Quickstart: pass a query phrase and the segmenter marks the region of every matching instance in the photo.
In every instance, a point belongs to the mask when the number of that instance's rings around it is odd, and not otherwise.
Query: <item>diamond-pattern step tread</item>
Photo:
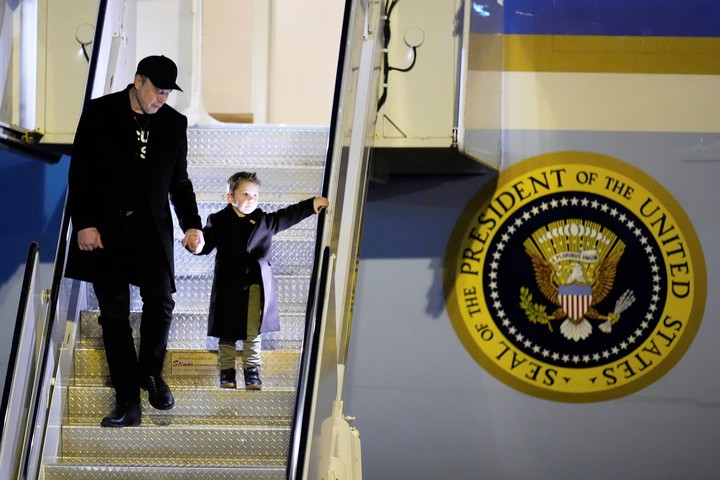
[[[314,238],[316,227],[317,215],[313,215],[306,218],[289,228],[276,234],[272,240],[289,239],[305,239]],[[210,214],[214,213],[221,210],[227,206],[227,201],[225,200],[224,193],[217,192],[213,194],[199,194],[198,203],[198,213],[202,220],[204,222]],[[284,198],[279,199],[269,196],[264,196],[261,200],[258,206],[265,212],[270,213],[289,206],[296,203],[318,194],[319,193],[303,193],[300,195],[295,194]],[[173,225],[173,234],[175,239],[179,242],[183,237],[183,233],[172,210],[174,220]],[[193,255],[187,252],[184,252],[182,248],[178,247],[175,252],[181,251],[183,255]]]
[[[216,385],[219,374],[216,359],[216,352],[199,352],[195,350],[173,350],[166,353],[163,375],[169,385],[212,386]],[[266,350],[261,353],[263,364],[260,370],[264,388],[269,387],[286,388],[290,386],[294,388],[297,379],[300,357],[300,352],[296,350]],[[103,349],[81,345],[75,349],[74,363],[75,375],[75,385],[105,385],[109,374]],[[188,358],[197,358],[197,365],[191,367],[178,364]],[[239,355],[236,367],[239,373],[242,363]],[[194,373],[188,375],[189,370]]]
[[[169,334],[168,345],[169,349],[203,349],[216,351],[218,347],[218,338],[207,336],[207,312],[197,313],[181,312],[175,314],[173,320]],[[292,313],[286,309],[281,312],[281,330],[277,332],[268,332],[262,335],[262,344],[264,349],[271,350],[282,348],[298,348],[301,341],[304,336],[305,322],[305,313]],[[99,312],[95,311],[84,311],[80,313],[81,342],[102,339],[102,329],[98,322]],[[130,316],[130,323],[135,338],[139,338],[139,329],[141,314],[133,311]],[[242,350],[242,342],[238,342],[238,347]]]
[[[173,295],[176,303],[176,310],[185,311],[190,309],[197,310],[207,309],[212,285],[212,278],[205,276],[181,276],[176,278],[177,292]],[[307,302],[309,290],[310,275],[276,275],[278,305],[303,303]],[[135,288],[130,288],[130,311],[141,311],[142,305],[139,290]],[[97,299],[92,288],[87,289],[87,310],[99,310]]]
[[[65,463],[45,466],[44,473],[45,480],[284,480],[286,475],[286,466],[262,466],[262,462],[252,466],[234,467],[206,467],[187,465],[181,462],[177,465],[146,466],[110,465],[92,465]]]
[[[302,239],[282,238],[273,240],[271,258],[275,275],[309,275],[312,269],[315,251],[315,242],[313,238]],[[180,249],[176,249],[175,258],[176,276],[199,275],[213,276],[216,250],[206,255],[192,255]],[[178,230],[178,237],[177,242],[181,242],[182,236]]]
[[[328,143],[329,127],[295,127],[264,125],[248,125],[241,128],[209,127],[188,128],[188,160],[190,164],[204,164],[215,165],[225,163],[233,165],[242,165],[250,159],[262,159],[262,165],[287,165],[301,161],[307,164],[314,162],[324,164]]]
[[[62,456],[80,459],[94,463],[126,463],[130,458],[132,463],[145,464],[149,462],[166,462],[170,459],[182,459],[182,463],[202,465],[252,464],[261,458],[279,464],[285,462],[289,446],[290,427],[266,426],[236,426],[150,425],[114,429],[97,426],[81,426],[67,425],[62,427]]]
[[[216,387],[201,387],[173,386],[172,391],[175,398],[175,408],[168,410],[157,410],[150,406],[145,392],[141,393],[144,424],[214,424],[237,425],[264,425],[269,423],[281,426],[289,426],[293,412],[295,397],[295,389],[275,389],[267,387],[260,391],[246,391],[241,377],[239,377],[238,389],[228,389]],[[115,403],[114,390],[107,386],[82,386],[77,385],[68,387],[68,421],[73,424],[99,425],[101,419],[114,408]]]
[[[224,200],[224,196],[227,186],[225,182],[229,177],[240,170],[252,171],[256,173],[261,183],[261,199],[278,198],[283,195],[294,196],[298,195],[313,196],[319,193],[323,178],[324,170],[322,165],[307,165],[303,164],[288,166],[272,166],[268,167],[259,162],[253,166],[244,161],[241,169],[236,165],[208,165],[198,166],[190,164],[188,168],[188,174],[191,179],[196,193],[219,193],[218,198]]]

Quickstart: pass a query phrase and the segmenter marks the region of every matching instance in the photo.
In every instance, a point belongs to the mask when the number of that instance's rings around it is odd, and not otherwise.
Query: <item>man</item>
[[[133,82],[122,91],[91,100],[85,105],[76,133],[69,172],[68,204],[73,230],[70,242],[65,276],[92,282],[99,305],[104,347],[116,399],[116,408],[102,420],[101,425],[108,427],[136,426],[141,424],[140,388],[147,390],[150,404],[157,409],[173,409],[174,398],[162,375],[162,371],[174,305],[172,295],[175,291],[172,218],[170,208],[172,203],[181,228],[185,233],[182,244],[194,253],[200,251],[204,244],[194,190],[187,173],[187,118],[165,103],[172,90],[181,90],[176,83],[177,67],[171,59],[163,56],[149,56],[139,62]],[[138,286],[143,303],[141,319],[139,353],[136,349],[129,321],[130,307],[130,284]]]

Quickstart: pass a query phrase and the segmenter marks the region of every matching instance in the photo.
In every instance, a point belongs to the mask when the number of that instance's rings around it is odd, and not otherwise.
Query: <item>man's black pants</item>
[[[107,261],[108,269],[104,278],[93,283],[100,310],[99,322],[102,328],[105,351],[111,379],[118,403],[140,404],[140,375],[159,375],[162,371],[174,306],[170,271],[158,236],[148,216],[135,213],[127,217],[120,243],[104,253],[112,255]],[[139,353],[136,350],[129,319],[130,311],[130,283],[138,285],[142,301]]]

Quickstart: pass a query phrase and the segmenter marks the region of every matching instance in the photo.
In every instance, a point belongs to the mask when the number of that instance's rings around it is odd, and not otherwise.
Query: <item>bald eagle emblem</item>
[[[553,222],[537,230],[524,242],[525,250],[532,263],[536,284],[542,295],[554,305],[554,310],[549,314],[545,305],[534,303],[529,287],[520,287],[520,305],[531,323],[545,324],[553,332],[553,322],[560,322],[560,332],[566,338],[576,342],[588,338],[593,330],[591,321],[600,321],[599,328],[603,333],[611,333],[612,325],[620,320],[621,313],[636,300],[631,289],[626,290],[618,299],[613,311],[605,315],[599,312],[595,307],[611,294],[619,263],[625,248],[624,243],[611,231],[594,222],[568,219]]]

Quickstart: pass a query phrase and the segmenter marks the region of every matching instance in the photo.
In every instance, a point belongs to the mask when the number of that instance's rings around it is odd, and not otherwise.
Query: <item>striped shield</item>
[[[560,304],[564,311],[571,320],[581,320],[592,303],[592,288],[588,285],[582,285],[572,284],[559,286],[558,293]]]

